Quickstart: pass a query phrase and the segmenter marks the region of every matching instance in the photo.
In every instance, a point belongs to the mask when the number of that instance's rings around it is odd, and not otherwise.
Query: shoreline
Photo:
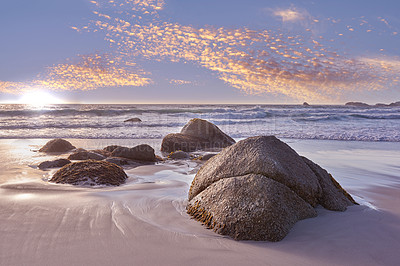
[[[194,176],[190,171],[195,167],[195,163],[188,161],[173,162],[151,166],[143,166],[126,170],[129,177],[126,184],[116,188],[88,188],[46,183],[43,179],[49,172],[38,170],[29,166],[46,159],[46,155],[30,151],[48,141],[44,140],[0,140],[0,206],[2,213],[0,220],[0,264],[9,265],[66,265],[77,264],[124,265],[129,264],[152,265],[193,265],[216,264],[227,265],[259,264],[334,265],[342,264],[363,265],[395,265],[399,260],[398,250],[400,246],[400,173],[400,143],[350,143],[346,141],[284,140],[301,155],[308,157],[332,173],[341,185],[359,201],[362,205],[349,207],[346,212],[332,212],[317,207],[318,217],[300,221],[292,229],[288,236],[280,242],[235,241],[206,229],[187,215],[185,211],[189,186]],[[114,144],[125,144],[126,140],[111,143],[106,140],[72,140],[77,147],[92,149]]]

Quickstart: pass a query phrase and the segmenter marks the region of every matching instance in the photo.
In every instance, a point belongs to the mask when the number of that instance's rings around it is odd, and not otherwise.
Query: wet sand
[[[300,140],[285,140],[300,154],[310,158],[328,170],[354,197],[362,205],[350,207],[346,212],[333,212],[318,208],[318,217],[298,222],[284,240],[278,243],[246,241],[238,242],[205,229],[185,213],[187,193],[194,174],[190,174],[197,163],[190,162],[171,163],[140,167],[127,170],[129,178],[125,185],[114,188],[88,188],[52,184],[45,181],[52,171],[42,171],[34,168],[38,163],[53,157],[32,151],[44,144],[47,140],[0,140],[0,231],[0,265],[226,265],[397,265],[400,258],[400,143],[382,143]],[[91,148],[101,148],[110,144],[133,145],[150,141],[106,140],[70,140],[76,147]],[[156,150],[160,140],[153,140],[152,144]]]

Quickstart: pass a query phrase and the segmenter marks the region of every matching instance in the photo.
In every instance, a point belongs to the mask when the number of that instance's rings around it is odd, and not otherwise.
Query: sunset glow
[[[86,1],[91,10],[91,20],[73,25],[68,28],[81,36],[94,36],[101,37],[107,49],[90,53],[79,54],[43,68],[30,78],[22,81],[16,80],[0,80],[0,93],[9,94],[18,94],[25,93],[29,87],[45,87],[50,90],[61,91],[78,91],[97,90],[103,88],[113,89],[123,87],[127,90],[133,90],[150,86],[161,91],[166,91],[161,84],[167,81],[169,88],[182,85],[192,88],[204,86],[202,80],[220,80],[224,86],[231,88],[232,92],[239,91],[247,95],[259,95],[262,100],[282,96],[295,101],[306,100],[328,102],[337,102],[354,93],[362,95],[374,91],[394,90],[399,84],[400,76],[399,57],[379,46],[368,48],[368,42],[362,43],[366,48],[349,52],[347,43],[351,43],[361,37],[368,36],[377,40],[385,38],[395,43],[400,29],[395,20],[383,14],[375,16],[356,16],[349,18],[338,18],[325,16],[313,12],[304,5],[294,4],[277,6],[267,5],[258,11],[270,20],[262,26],[253,27],[247,26],[229,27],[216,24],[185,24],[176,20],[167,9],[175,6],[166,0],[98,0],[100,1]],[[172,69],[178,64],[185,64],[189,66],[178,76],[166,76],[161,79],[157,68],[165,64],[171,65],[166,69]],[[184,76],[196,69],[201,70],[203,74],[195,79]]]
[[[65,103],[64,101],[56,97],[50,93],[45,91],[32,91],[30,92],[24,93],[19,100],[18,103],[23,104],[25,104],[35,106],[40,106],[52,104],[60,104]]]

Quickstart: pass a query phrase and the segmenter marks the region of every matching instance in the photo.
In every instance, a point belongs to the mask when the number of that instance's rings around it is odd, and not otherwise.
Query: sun
[[[20,98],[18,102],[21,104],[26,104],[36,106],[41,106],[53,104],[60,104],[64,103],[64,101],[45,91],[31,91],[26,93]]]

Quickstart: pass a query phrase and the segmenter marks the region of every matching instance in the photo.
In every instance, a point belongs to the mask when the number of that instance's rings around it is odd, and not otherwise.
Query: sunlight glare
[[[19,102],[21,104],[26,104],[36,106],[41,106],[51,104],[60,104],[64,103],[62,100],[45,91],[33,91],[25,93],[20,99]]]

